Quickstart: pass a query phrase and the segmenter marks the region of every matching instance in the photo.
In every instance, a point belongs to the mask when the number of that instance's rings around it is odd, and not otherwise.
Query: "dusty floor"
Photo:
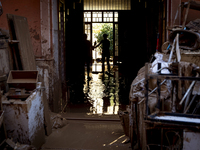
[[[62,128],[54,130],[52,134],[46,138],[46,143],[42,147],[43,150],[105,150],[109,149],[110,150],[126,150],[130,149],[131,144],[126,142],[128,138],[124,135],[123,128],[119,119],[118,110],[125,110],[126,108],[128,92],[126,90],[125,83],[122,77],[119,72],[119,68],[115,66],[111,71],[111,75],[105,74],[104,79],[101,72],[98,70],[100,66],[94,66],[94,64],[91,68],[91,72],[90,74],[91,80],[87,80],[87,74],[85,71],[85,80],[83,81],[79,80],[75,82],[71,81],[70,90],[70,100],[66,108],[64,113],[60,114],[67,119],[67,125]]]
[[[47,150],[55,150],[53,149],[61,150],[59,149],[66,150],[101,150],[106,149],[113,150],[117,149],[122,150],[126,150],[131,149],[130,147],[130,143],[124,144],[127,139],[127,138],[124,134],[120,122],[98,121],[74,121],[70,120],[64,128],[54,130],[52,134],[48,137],[47,136],[46,142],[42,147],[42,149]]]

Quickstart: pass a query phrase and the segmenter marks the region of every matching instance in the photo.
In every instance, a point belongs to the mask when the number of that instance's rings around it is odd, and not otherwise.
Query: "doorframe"
[[[87,10],[83,11],[83,13],[87,12],[91,12],[91,21],[85,22],[85,16],[84,19],[84,33],[85,31],[85,24],[90,24],[90,42],[92,43],[95,41],[92,41],[92,30],[93,32],[92,24],[95,23],[112,23],[113,25],[113,64],[115,63],[114,61],[116,56],[115,55],[115,50],[116,52],[115,45],[115,25],[118,24],[119,21],[119,11],[115,10]],[[93,12],[102,12],[102,21],[100,22],[96,21],[98,22],[93,21]],[[104,21],[104,12],[113,12],[112,20],[114,21]],[[117,12],[118,16],[118,17],[115,17],[115,12]],[[118,56],[119,54],[119,47],[118,48]],[[117,18],[117,21],[115,21],[115,18]],[[119,43],[117,44],[119,45]],[[84,14],[83,15],[84,17]]]

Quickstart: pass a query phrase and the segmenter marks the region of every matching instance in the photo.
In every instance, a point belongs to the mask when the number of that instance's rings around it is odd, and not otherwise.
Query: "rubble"
[[[15,150],[35,150],[37,149],[33,146],[24,144],[17,143],[19,142],[15,143],[14,144],[13,140],[8,138],[7,140],[6,138],[6,143],[12,148]]]
[[[169,39],[162,48],[163,53],[157,52],[153,55],[155,59],[152,63],[148,63],[138,71],[136,78],[132,82],[129,96],[131,111],[129,114],[131,117],[130,126],[132,130],[129,128],[132,149],[137,141],[140,150],[152,147],[157,148],[171,148],[185,149],[193,147],[191,143],[187,141],[186,136],[193,142],[196,148],[200,146],[196,139],[199,135],[200,123],[200,117],[199,113],[200,104],[199,97],[200,93],[199,86],[200,86],[199,79],[200,68],[198,62],[191,59],[186,59],[188,51],[198,55],[198,59],[200,58],[199,54],[200,44],[200,19],[192,21],[185,26],[185,20],[181,28],[175,28],[171,30],[171,34],[169,35]],[[174,143],[170,142],[170,138],[173,139],[180,139]],[[188,11],[190,7],[187,3],[187,9],[185,19],[187,18]],[[153,134],[161,134],[161,139],[155,136]],[[195,8],[196,2],[191,3],[192,8]],[[184,61],[182,60],[182,53],[184,53]],[[176,133],[174,134],[166,135],[169,133]],[[194,138],[190,137],[194,134]],[[137,138],[133,137],[137,135]],[[150,138],[153,136],[154,139]],[[200,3],[198,2],[198,7]]]
[[[67,120],[64,118],[59,114],[51,112],[51,119],[52,129],[56,129],[64,127],[66,124],[67,126]]]

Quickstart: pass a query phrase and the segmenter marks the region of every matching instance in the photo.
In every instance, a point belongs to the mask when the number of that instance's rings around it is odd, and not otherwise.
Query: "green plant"
[[[104,25],[103,23],[101,27],[100,26],[99,24],[97,27],[102,29],[99,30],[98,32],[94,33],[94,37],[97,39],[97,43],[98,43],[102,42],[100,41],[103,40],[103,34],[107,34],[108,35],[108,39],[110,42],[110,49],[109,47],[110,51],[110,56],[113,56],[113,24],[111,23],[104,23]],[[102,52],[102,46],[101,44],[99,51]]]

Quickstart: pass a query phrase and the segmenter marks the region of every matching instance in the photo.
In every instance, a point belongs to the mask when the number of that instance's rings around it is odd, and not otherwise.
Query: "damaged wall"
[[[43,98],[43,94],[44,93],[39,90],[35,92],[25,101],[17,100],[11,101],[13,100],[7,100],[5,96],[2,101],[3,107],[4,112],[5,110],[4,117],[5,115],[4,120],[6,127],[8,138],[13,138],[13,142],[18,142],[22,144],[29,144],[34,146],[38,148],[45,142],[44,118],[44,104],[42,98]]]
[[[40,10],[41,16],[40,14],[41,26],[41,51],[42,55],[36,59],[37,63],[37,68],[39,71],[39,75],[40,79],[44,81],[44,85],[46,89],[47,98],[49,102],[50,107],[52,111],[57,112],[60,110],[60,102],[62,97],[61,93],[61,84],[59,68],[59,63],[60,59],[59,55],[58,34],[58,11],[57,0],[41,0],[40,5]]]
[[[2,2],[3,10],[4,12],[2,16],[0,16],[0,28],[8,30],[8,26],[6,14],[12,14],[26,17],[28,21],[29,30],[31,38],[33,48],[36,60],[37,69],[39,72],[39,81],[44,81],[44,85],[46,89],[47,98],[50,106],[51,110],[57,112],[59,111],[59,106],[62,95],[61,94],[61,84],[59,72],[59,59],[60,59],[58,39],[58,0],[22,0],[18,1],[12,0],[7,0]]]
[[[40,0],[22,0],[18,1],[12,0],[7,0],[5,1],[1,1],[3,8],[3,14],[4,15],[0,16],[0,28],[8,30],[8,26],[6,14],[12,14],[26,17],[28,20],[29,29],[32,41],[34,52],[36,56],[40,56],[41,54],[41,46],[40,39],[41,35],[40,26]]]

